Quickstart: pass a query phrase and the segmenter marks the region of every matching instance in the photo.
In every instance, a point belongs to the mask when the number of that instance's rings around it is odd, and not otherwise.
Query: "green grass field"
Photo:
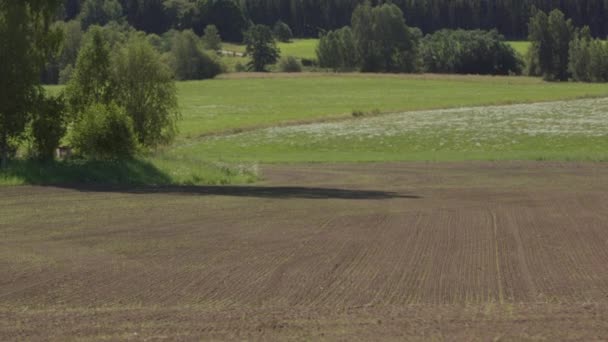
[[[278,42],[277,45],[281,52],[281,56],[291,56],[301,58],[316,59],[316,48],[318,43],[318,39],[294,39],[293,41],[288,43]],[[223,50],[241,53],[245,53],[245,46],[242,44],[229,43],[225,42],[221,45]]]
[[[262,75],[248,74],[230,75],[216,80],[184,82],[178,84],[179,100],[184,119],[180,124],[181,133],[180,142],[208,134],[243,130],[280,124],[350,116],[353,110],[392,112],[470,106],[475,106],[559,100],[593,96],[608,96],[608,88],[601,84],[547,83],[535,78],[517,77],[499,77],[411,75],[320,74],[304,74],[296,75],[280,75],[272,74]]]
[[[531,44],[527,41],[510,41],[508,42],[521,56],[525,56]]]
[[[196,143],[175,148],[171,153],[178,156],[189,158],[197,156],[228,161],[241,161],[272,163],[281,162],[354,162],[391,161],[527,160],[581,160],[604,161],[608,159],[608,98],[485,107],[475,107],[398,113],[343,121],[270,128],[232,135],[208,138]]]

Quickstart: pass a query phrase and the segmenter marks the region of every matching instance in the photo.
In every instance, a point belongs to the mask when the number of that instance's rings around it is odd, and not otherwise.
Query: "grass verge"
[[[115,161],[99,161],[75,160],[44,162],[25,160],[14,160],[10,162],[8,168],[0,171],[0,185],[23,185],[27,184],[42,185],[65,184],[93,184],[116,185],[167,185],[236,184],[251,183],[257,179],[257,170],[255,166],[239,166],[232,164],[209,163],[181,158],[158,157],[153,159],[138,159]]]

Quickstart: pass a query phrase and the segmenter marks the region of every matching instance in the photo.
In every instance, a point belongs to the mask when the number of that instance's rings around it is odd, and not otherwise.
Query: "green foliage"
[[[529,62],[538,64],[538,72],[547,80],[564,81],[568,79],[568,72],[570,43],[574,37],[574,28],[571,20],[566,20],[563,13],[556,9],[548,15],[540,10],[530,19],[529,28],[529,39],[532,43],[529,54]]]
[[[200,14],[200,9],[198,6],[197,1],[187,0],[163,0],[164,11],[168,21],[172,23],[172,27],[179,30],[191,29],[195,23],[199,20]]]
[[[85,0],[82,5],[82,9],[80,15],[80,19],[84,28],[86,29],[93,25],[99,25],[103,26],[111,21],[115,21],[122,17],[123,11],[121,4],[118,0]]]
[[[30,0],[10,1],[2,0],[0,5],[0,140],[1,166],[6,166],[11,142],[19,138],[24,132],[29,116],[36,107],[37,102],[41,95],[40,76],[46,64],[59,49],[61,38],[61,31],[50,27],[59,4],[59,0]]]
[[[279,70],[282,72],[286,72],[290,73],[297,72],[302,72],[302,67],[303,69],[301,62],[296,58],[292,56],[286,56],[288,57],[283,57],[279,62]]]
[[[202,37],[202,41],[205,48],[206,49],[214,51],[218,51],[221,50],[222,46],[221,38],[218,30],[215,25],[208,25],[204,31],[204,36]]]
[[[272,34],[272,31],[267,26],[261,25],[254,25],[245,33],[245,42],[247,46],[246,50],[247,54],[251,57],[251,61],[249,65],[250,69],[260,72],[265,71],[267,65],[276,63],[280,55],[280,51]]]
[[[190,30],[181,32],[174,32],[171,44],[171,48],[169,62],[176,76],[180,80],[206,79],[213,78],[222,72],[222,66],[218,60],[204,52],[199,39],[193,31]]]
[[[357,62],[355,50],[355,43],[351,28],[349,27],[345,27],[335,31],[331,31],[321,37],[316,50],[319,66],[325,68],[330,68],[336,71],[345,71],[354,70],[357,66]]]
[[[38,110],[34,114],[31,123],[31,130],[33,146],[32,154],[36,159],[47,160],[52,160],[56,149],[59,145],[66,132],[65,104],[63,99],[60,95],[59,97],[48,97],[41,100]]]
[[[124,109],[115,104],[93,104],[82,112],[82,118],[76,122],[71,133],[70,140],[71,144],[80,155],[93,159],[104,160],[122,159],[134,156],[137,148],[137,142],[136,135],[133,128],[133,122]]]
[[[275,23],[275,24],[273,28],[273,33],[276,39],[281,42],[290,42],[293,37],[293,34],[291,28],[284,22],[280,20]]]
[[[240,7],[232,0],[216,0],[208,2],[212,4],[209,10],[207,19],[208,23],[216,26],[221,34],[223,41],[239,42],[243,41],[243,33],[248,27],[247,21]]]
[[[64,70],[74,67],[81,45],[82,40],[84,35],[79,20],[73,20],[69,22],[58,21],[53,24],[53,28],[62,32],[63,36],[61,47],[61,51],[58,55],[53,57],[47,64],[46,69],[42,77],[42,82],[46,84],[64,84],[66,80],[66,73]],[[64,77],[61,77],[62,73]]]
[[[176,123],[179,118],[176,90],[171,71],[161,60],[159,53],[152,47],[144,37],[133,36],[126,45],[119,49],[113,56],[113,85],[114,101],[124,109],[133,122],[134,131],[138,141],[144,147],[155,147],[159,145],[168,143],[174,138],[176,131]]]
[[[69,105],[72,116],[76,119],[86,108],[95,103],[109,103],[115,96],[112,85],[112,80],[110,54],[111,54],[110,47],[103,36],[102,29],[98,27],[92,27],[87,35],[87,38],[78,56],[75,69],[72,74],[71,79],[66,88],[66,99]]]
[[[608,82],[608,46],[602,41],[598,39],[592,39],[589,28],[585,27],[578,31],[575,36],[570,45],[569,56],[569,71],[575,81],[590,82]]]
[[[425,37],[422,43],[421,55],[425,71],[435,73],[487,74],[499,74],[506,75],[514,73],[519,74],[522,70],[522,62],[513,48],[504,41],[504,37],[499,34],[496,30],[490,31],[441,30]]]
[[[363,4],[358,6],[355,10],[352,17],[352,27],[356,51],[362,72],[410,72],[415,71],[417,64],[417,58],[420,35],[419,31],[410,29],[405,23],[402,11],[396,5],[388,3],[375,7],[371,5],[368,0]]]

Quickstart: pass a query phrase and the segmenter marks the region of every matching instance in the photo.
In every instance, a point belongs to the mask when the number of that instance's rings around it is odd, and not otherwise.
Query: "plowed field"
[[[211,187],[122,188],[68,186],[0,188],[0,340],[63,340],[67,339],[152,340],[246,339],[363,340],[393,339],[436,340],[608,339],[608,164],[490,162],[486,163],[434,163],[270,166],[263,169],[265,180],[257,186]]]

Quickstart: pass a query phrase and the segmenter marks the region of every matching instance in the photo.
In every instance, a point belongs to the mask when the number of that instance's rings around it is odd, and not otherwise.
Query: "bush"
[[[65,107],[63,97],[49,97],[42,100],[38,111],[33,115],[31,123],[31,131],[33,147],[30,153],[34,158],[44,160],[49,160],[53,159],[55,151],[66,132]]]
[[[301,61],[302,65],[306,67],[313,67],[318,65],[317,61],[313,59],[306,58],[302,58]]]
[[[243,63],[237,62],[234,67],[235,72],[246,72],[247,70],[247,66],[242,64]]]
[[[302,65],[299,60],[292,56],[288,56],[281,59],[279,63],[279,70],[282,72],[286,72],[290,73],[295,72],[301,72],[302,70]]]
[[[287,24],[282,21],[278,21],[274,26],[273,29],[273,33],[275,37],[278,41],[285,42],[290,42],[293,37],[293,34],[291,29]]]
[[[127,114],[125,110],[114,104],[107,105],[97,104],[93,104],[84,111],[81,119],[75,123],[70,139],[73,148],[81,155],[89,158],[101,160],[109,160],[130,158],[136,153],[137,147],[136,136],[134,132],[132,120]]]
[[[504,41],[504,37],[494,30],[490,31],[474,30],[470,31],[462,30],[441,30],[433,34],[426,36],[423,40],[421,55],[425,71],[437,73],[484,74],[500,74],[504,75],[522,73],[522,62],[514,49]]]

